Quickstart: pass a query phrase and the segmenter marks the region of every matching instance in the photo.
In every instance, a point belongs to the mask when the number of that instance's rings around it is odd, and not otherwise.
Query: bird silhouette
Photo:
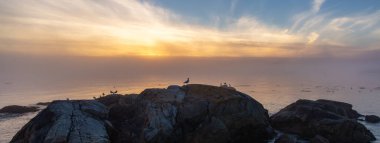
[[[188,77],[187,80],[182,83],[187,84],[190,82],[189,78]]]

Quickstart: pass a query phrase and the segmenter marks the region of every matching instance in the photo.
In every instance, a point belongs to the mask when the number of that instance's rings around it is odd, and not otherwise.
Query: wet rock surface
[[[361,115],[352,109],[352,105],[346,103],[334,101],[324,100],[318,100],[314,101],[308,100],[298,100],[298,101],[286,107],[270,117],[271,123],[273,127],[286,133],[296,134],[302,137],[307,138],[312,138],[318,135],[326,139],[330,142],[343,143],[366,143],[375,140],[374,135],[363,125],[355,120]]]
[[[39,108],[34,106],[25,106],[13,105],[9,105],[11,106],[6,106],[0,109],[0,113],[4,113],[19,114],[31,112],[34,112],[39,111]]]

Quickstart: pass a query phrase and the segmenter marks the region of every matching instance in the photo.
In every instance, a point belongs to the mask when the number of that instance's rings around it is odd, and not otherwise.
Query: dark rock
[[[28,142],[37,143],[41,142],[50,143],[73,142],[88,143],[106,143],[110,142],[108,134],[107,127],[106,119],[108,115],[108,111],[106,107],[102,104],[96,101],[53,101],[47,108],[42,111],[35,117],[24,126],[13,138],[11,142],[14,143],[21,143]]]
[[[35,105],[39,105],[46,106],[48,105],[52,102],[39,102]]]
[[[310,142],[311,143],[330,143],[329,140],[319,135],[317,135],[311,139]]]
[[[275,114],[270,118],[273,127],[284,132],[289,133],[296,134],[302,137],[307,138],[311,138],[317,135],[320,135],[326,138],[331,142],[347,143],[351,142],[360,143],[366,143],[375,140],[374,135],[363,125],[357,122],[356,118],[360,116],[356,111],[352,110],[352,105],[346,103],[334,101],[324,100],[310,101],[312,100],[298,100],[298,101],[286,107]]]
[[[20,114],[24,113],[33,112],[39,111],[39,108],[34,106],[23,106],[13,105],[9,105],[11,106],[6,106],[1,109],[0,108],[0,113],[7,113]]]
[[[276,139],[274,143],[296,143],[297,141],[297,139],[295,137],[284,134],[282,135]]]
[[[268,113],[261,104],[247,95],[234,90],[219,87],[204,85],[187,85],[182,87],[178,86],[170,86],[166,89],[148,89],[137,95],[124,95],[114,94],[98,98],[92,101],[77,101],[73,100],[59,101],[54,101],[21,129],[14,137],[11,142],[19,143],[28,142],[98,142],[96,143],[109,142],[119,143],[128,142],[134,143],[155,142],[216,142],[220,143],[227,142],[264,142],[272,137],[274,132],[270,125]]]
[[[350,119],[356,119],[362,115],[360,114],[356,111],[351,108],[354,107],[350,104],[342,102],[329,100],[321,99],[314,101],[324,110],[330,112],[332,112],[338,115],[343,116]]]
[[[182,87],[178,86],[170,86],[166,89],[148,89],[144,91],[136,98],[131,100],[130,104],[115,104],[110,109],[110,120],[118,132],[112,134],[112,142],[130,142],[134,143],[147,142],[215,142],[223,143],[224,142],[263,142],[272,137],[274,132],[269,123],[269,119],[268,114],[261,104],[245,94],[229,89],[214,86],[190,84]]]
[[[379,123],[380,121],[380,117],[379,117],[375,115],[366,115],[365,117],[365,121],[372,123]]]
[[[96,99],[96,100],[110,108],[114,106],[114,105],[118,105],[131,104],[133,103],[129,103],[135,100],[133,99],[136,99],[138,95],[136,94],[123,95],[119,94],[111,94],[109,95],[97,98]]]

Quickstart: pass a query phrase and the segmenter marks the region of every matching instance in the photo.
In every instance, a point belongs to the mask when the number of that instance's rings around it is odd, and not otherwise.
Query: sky
[[[380,53],[380,10],[380,0],[207,0],[188,0],[184,1],[172,0],[81,0],[77,1],[57,0],[0,0],[0,54],[51,55],[66,55],[103,57],[124,56],[165,57],[179,57],[183,56],[196,57],[322,57],[326,56],[339,57],[349,57],[376,53]]]

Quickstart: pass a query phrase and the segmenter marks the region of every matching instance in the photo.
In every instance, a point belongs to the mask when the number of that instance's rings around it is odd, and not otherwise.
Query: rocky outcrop
[[[374,135],[363,125],[355,120],[360,116],[356,111],[352,109],[352,105],[345,103],[335,101],[323,100],[312,101],[310,100],[298,100],[298,101],[286,107],[275,114],[270,118],[272,126],[277,129],[287,133],[297,134],[298,135],[305,138],[312,138],[318,135],[324,138],[328,139],[329,142],[336,143],[366,143],[375,140]]]
[[[118,101],[120,104],[110,108],[110,119],[118,132],[112,135],[113,142],[133,142],[137,143],[144,142],[216,142],[220,143],[227,142],[263,142],[271,137],[274,133],[269,123],[269,119],[268,114],[261,104],[247,95],[234,90],[219,87],[204,85],[191,84],[182,87],[178,86],[170,86],[166,89],[148,89],[144,91],[136,98],[128,100],[130,102],[122,101]]]
[[[96,101],[53,101],[47,108],[42,111],[21,129],[13,138],[11,142],[14,143],[24,143],[28,142],[37,143],[60,143],[64,142],[73,143],[106,143],[110,142],[107,130],[107,122],[108,112],[107,107],[100,103]]]
[[[380,121],[380,117],[379,117],[375,115],[366,115],[365,117],[365,121],[372,123],[379,123]]]
[[[39,108],[34,106],[23,106],[13,105],[9,105],[11,106],[6,106],[0,109],[0,113],[5,113],[20,114],[24,113],[33,112],[39,111]]]
[[[219,143],[234,142],[255,142],[259,143],[264,142],[272,137],[274,132],[270,125],[268,113],[261,104],[249,96],[235,90],[215,86],[190,84],[185,86],[170,86],[165,89],[147,89],[138,95],[122,95],[114,94],[98,98],[92,101],[55,101],[49,104],[47,108],[41,112],[21,129],[11,141],[15,143],[32,142],[59,143],[63,142],[84,143],[88,142],[103,143],[110,142],[119,143],[130,142],[128,143],[163,142],[179,142],[190,143],[215,142]]]

